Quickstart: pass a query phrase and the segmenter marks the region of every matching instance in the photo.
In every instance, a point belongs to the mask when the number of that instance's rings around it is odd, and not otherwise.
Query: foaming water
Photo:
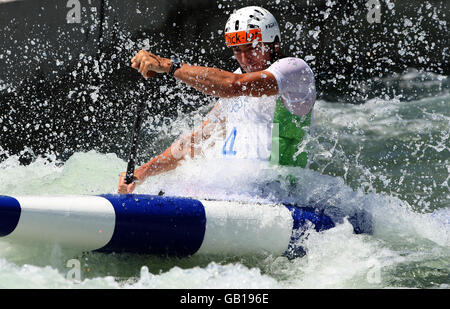
[[[290,261],[283,257],[263,256],[255,257],[195,256],[184,259],[165,259],[138,255],[71,252],[57,248],[28,248],[0,241],[0,281],[8,287],[88,288],[92,287],[123,288],[139,287],[162,288],[299,288],[374,287],[397,286],[397,268],[405,265],[437,262],[445,272],[449,267],[442,263],[450,259],[450,228],[448,222],[448,212],[442,211],[425,215],[414,212],[407,203],[394,197],[354,190],[344,183],[342,178],[323,175],[311,170],[278,168],[271,168],[256,162],[239,164],[229,162],[213,169],[214,161],[187,160],[177,171],[157,176],[138,188],[137,193],[155,194],[164,189],[166,195],[187,196],[206,198],[262,201],[290,200],[298,203],[321,199],[341,208],[362,208],[369,211],[374,219],[375,230],[373,235],[355,235],[349,222],[345,222],[330,230],[318,233],[312,230],[302,244],[307,250],[307,256]],[[5,175],[13,173],[31,175],[21,182],[3,183],[1,189],[2,194],[95,194],[115,191],[117,176],[126,166],[125,162],[113,155],[90,152],[75,154],[62,166],[41,159],[26,167],[12,164],[12,159],[1,166],[1,172]],[[66,277],[69,270],[65,263],[74,257],[82,262],[83,279],[78,283]],[[284,177],[289,174],[301,180],[294,188]],[[254,172],[242,174],[243,169]]]
[[[11,156],[0,164],[0,176],[2,180],[0,187],[1,194],[18,195],[53,195],[76,194],[89,194],[112,193],[116,191],[114,187],[118,182],[118,172],[123,170],[124,162],[117,158],[116,154],[100,154],[93,151],[85,153],[76,153],[63,163],[40,157],[27,166],[20,165],[18,157]]]
[[[360,105],[339,104],[320,101],[316,103],[316,122],[320,124],[316,129],[316,138],[313,142],[313,162],[311,168],[323,174],[342,177],[353,189],[361,188],[366,192],[386,193],[406,201],[418,212],[429,212],[436,209],[449,206],[449,164],[450,146],[448,142],[450,124],[449,111],[450,94],[446,93],[431,98],[408,102],[402,102],[396,99],[390,100],[374,99]]]
[[[318,101],[315,108],[315,135],[307,145],[312,156],[311,169],[276,167],[253,161],[230,161],[199,157],[188,159],[176,170],[151,178],[137,189],[135,193],[158,194],[161,190],[168,196],[185,196],[208,199],[260,202],[286,202],[300,204],[313,202],[321,202],[346,210],[363,209],[373,217],[374,235],[354,235],[350,223],[345,220],[335,228],[322,232],[308,231],[308,237],[301,242],[307,253],[304,257],[291,260],[278,256],[230,256],[196,255],[186,258],[163,258],[144,255],[124,254],[84,253],[53,247],[25,247],[0,240],[0,287],[89,288],[357,288],[390,287],[425,287],[448,288],[450,268],[450,223],[448,174],[449,170],[449,121],[448,114],[449,94],[441,93],[433,97],[404,103],[396,99],[374,99],[359,105],[340,104]],[[39,157],[27,166],[20,165],[18,157],[7,155],[7,159],[0,163],[0,195],[36,195],[99,194],[116,192],[119,173],[126,169],[126,162],[114,155],[91,151],[74,153],[65,163],[50,157]],[[70,278],[68,263],[73,258],[80,262],[82,276],[78,282]],[[189,126],[188,122],[179,120],[169,130],[186,131]]]

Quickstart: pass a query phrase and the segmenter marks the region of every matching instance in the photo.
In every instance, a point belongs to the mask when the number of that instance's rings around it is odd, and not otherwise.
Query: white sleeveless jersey
[[[219,150],[223,156],[230,156],[242,159],[256,159],[265,161],[269,160],[272,144],[273,118],[276,102],[276,96],[259,98],[251,97],[241,97],[223,100],[222,110],[226,112],[225,131],[225,139]]]

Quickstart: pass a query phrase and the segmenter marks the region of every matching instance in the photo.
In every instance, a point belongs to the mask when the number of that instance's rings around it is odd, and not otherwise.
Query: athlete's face
[[[263,43],[259,43],[255,46],[252,44],[241,45],[233,47],[234,56],[239,63],[242,68],[247,72],[254,72],[261,71],[267,69],[270,65],[271,54],[271,50],[267,44]]]

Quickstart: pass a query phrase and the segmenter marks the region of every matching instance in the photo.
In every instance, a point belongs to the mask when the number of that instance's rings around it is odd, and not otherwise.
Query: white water
[[[363,208],[373,214],[375,225],[375,235],[355,235],[350,224],[346,222],[333,229],[318,233],[311,231],[304,245],[308,253],[305,257],[290,261],[283,257],[241,257],[194,256],[184,259],[164,259],[142,256],[70,252],[54,248],[25,248],[0,240],[0,287],[59,288],[126,288],[137,287],[160,288],[322,288],[387,287],[398,274],[396,268],[418,262],[432,265],[437,262],[443,268],[450,257],[450,230],[448,209],[442,209],[430,214],[416,214],[407,203],[391,196],[352,190],[342,178],[323,175],[311,170],[278,168],[272,169],[258,165],[218,164],[200,159],[189,160],[175,171],[155,177],[140,187],[135,192],[157,194],[162,188],[167,195],[206,197],[247,200],[280,200],[301,202],[311,200],[325,200],[339,207]],[[119,173],[126,168],[126,163],[112,154],[102,154],[91,151],[87,153],[76,153],[61,166],[40,158],[28,166],[20,166],[16,157],[12,156],[0,164],[0,193],[6,195],[98,194],[115,192]],[[65,264],[72,258],[80,259],[82,266],[82,279],[79,283],[65,277],[70,269]],[[284,181],[274,187],[272,182],[282,175],[292,174],[302,180],[295,192],[290,192],[288,183]],[[269,193],[261,193],[260,188],[272,181]],[[444,282],[439,287],[447,287]]]
[[[21,247],[0,240],[0,287],[61,288],[123,287],[176,288],[267,288],[360,287],[421,286],[419,278],[436,287],[449,288],[450,279],[443,279],[442,273],[450,274],[448,182],[449,158],[441,160],[441,154],[448,150],[448,115],[449,97],[446,93],[443,98],[429,98],[414,102],[376,99],[357,105],[317,102],[315,109],[319,140],[315,150],[315,171],[271,170],[257,165],[249,166],[211,162],[189,161],[177,171],[150,180],[136,191],[140,193],[157,193],[162,189],[169,195],[222,198],[296,201],[325,200],[339,207],[363,208],[373,215],[375,223],[375,235],[354,235],[348,222],[321,233],[311,232],[304,244],[308,252],[307,256],[290,261],[282,257],[246,257],[242,258],[208,257],[195,257],[184,259],[160,259],[146,256],[90,254],[63,251],[56,247],[44,248]],[[28,166],[20,166],[17,157],[11,156],[0,164],[0,194],[11,195],[94,194],[115,192],[119,173],[125,169],[126,163],[114,155],[90,152],[75,154],[61,166],[40,158]],[[416,165],[400,161],[394,162],[400,173],[399,179],[390,176],[390,167],[378,153],[387,138],[398,138],[395,147],[405,146],[411,155],[422,160]],[[315,64],[314,56],[302,54],[300,36],[317,37],[321,30],[318,26],[308,34],[302,32],[302,25],[287,23],[283,36],[292,40],[291,51]],[[131,34],[119,32],[118,53],[110,56],[129,58],[128,51],[139,48],[153,49],[147,38],[141,45],[130,40]],[[83,279],[78,283],[66,278],[69,270],[65,263],[72,258],[80,259]],[[400,88],[433,86],[437,83],[419,79],[416,86],[410,82],[416,76],[410,74],[402,76]],[[287,182],[276,183],[279,174],[286,176],[290,173],[301,179],[297,191],[291,192]],[[377,145],[372,151],[377,162],[363,162],[363,150],[368,140]],[[408,53],[414,42],[409,39],[399,42],[399,54]],[[437,285],[422,272],[429,268],[435,271],[441,269]],[[92,72],[101,79],[112,72],[106,65],[104,69]],[[185,59],[198,61],[195,51],[185,49]],[[90,97],[105,106],[96,86]],[[335,2],[329,1],[323,14],[326,19],[332,11]],[[427,140],[418,132],[440,132]],[[408,32],[412,22],[406,18],[404,27],[397,31]],[[414,187],[411,192],[403,188],[409,177]],[[438,158],[436,165],[426,164],[429,156]],[[182,102],[192,105],[196,99],[183,97]],[[438,202],[428,197],[440,190]],[[411,203],[405,202],[405,192],[413,195]],[[174,98],[165,88],[161,90],[170,101]],[[219,4],[219,8],[231,9],[234,4]],[[2,88],[14,92],[14,85],[6,85]],[[330,176],[330,167],[339,176]],[[269,182],[271,190],[262,192]],[[291,12],[290,6],[285,6],[285,12]],[[357,47],[350,44],[348,52]],[[338,60],[341,56],[336,50],[335,55]],[[420,168],[431,171],[424,174]],[[350,16],[341,22],[349,22]],[[436,166],[442,166],[438,174]],[[442,169],[447,173],[442,177]]]

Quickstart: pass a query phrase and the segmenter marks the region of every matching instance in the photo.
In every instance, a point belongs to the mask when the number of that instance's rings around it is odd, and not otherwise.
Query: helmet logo
[[[261,29],[257,28],[258,29],[250,29],[247,33],[246,31],[242,31],[227,33],[225,35],[226,46],[231,46],[245,44],[251,43],[255,40],[258,40],[258,42],[262,41]]]

